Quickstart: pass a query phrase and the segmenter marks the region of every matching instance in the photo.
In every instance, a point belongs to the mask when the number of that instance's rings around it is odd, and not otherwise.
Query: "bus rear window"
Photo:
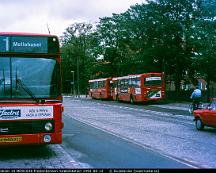
[[[162,82],[161,77],[148,77],[144,79],[146,80],[145,81],[144,85],[147,86],[158,86],[162,85]]]

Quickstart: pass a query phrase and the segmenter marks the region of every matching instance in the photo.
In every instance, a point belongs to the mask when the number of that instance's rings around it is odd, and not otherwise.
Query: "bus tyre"
[[[130,97],[130,103],[133,104],[134,104],[134,99],[132,95]]]
[[[201,120],[202,119],[198,118],[195,120],[195,125],[197,130],[203,130],[204,129],[204,125]]]

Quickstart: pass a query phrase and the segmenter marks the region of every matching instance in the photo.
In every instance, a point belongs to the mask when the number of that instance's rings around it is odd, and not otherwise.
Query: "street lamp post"
[[[73,79],[72,77],[71,88],[71,93],[73,96],[74,98],[75,94],[75,89],[74,76],[74,71],[71,71],[72,75]],[[73,93],[72,91],[73,89]]]
[[[80,98],[80,94],[79,85],[79,58],[77,56],[77,90],[78,98]]]

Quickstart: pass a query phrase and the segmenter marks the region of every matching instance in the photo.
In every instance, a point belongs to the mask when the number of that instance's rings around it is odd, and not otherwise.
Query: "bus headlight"
[[[51,136],[49,135],[45,135],[43,138],[43,139],[45,143],[49,143],[51,140]]]
[[[45,130],[47,131],[51,131],[53,127],[52,123],[48,122],[45,124]]]

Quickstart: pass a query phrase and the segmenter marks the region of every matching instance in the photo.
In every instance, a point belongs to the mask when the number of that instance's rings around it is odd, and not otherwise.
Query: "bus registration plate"
[[[0,137],[0,143],[8,143],[21,142],[22,141],[22,137]]]

